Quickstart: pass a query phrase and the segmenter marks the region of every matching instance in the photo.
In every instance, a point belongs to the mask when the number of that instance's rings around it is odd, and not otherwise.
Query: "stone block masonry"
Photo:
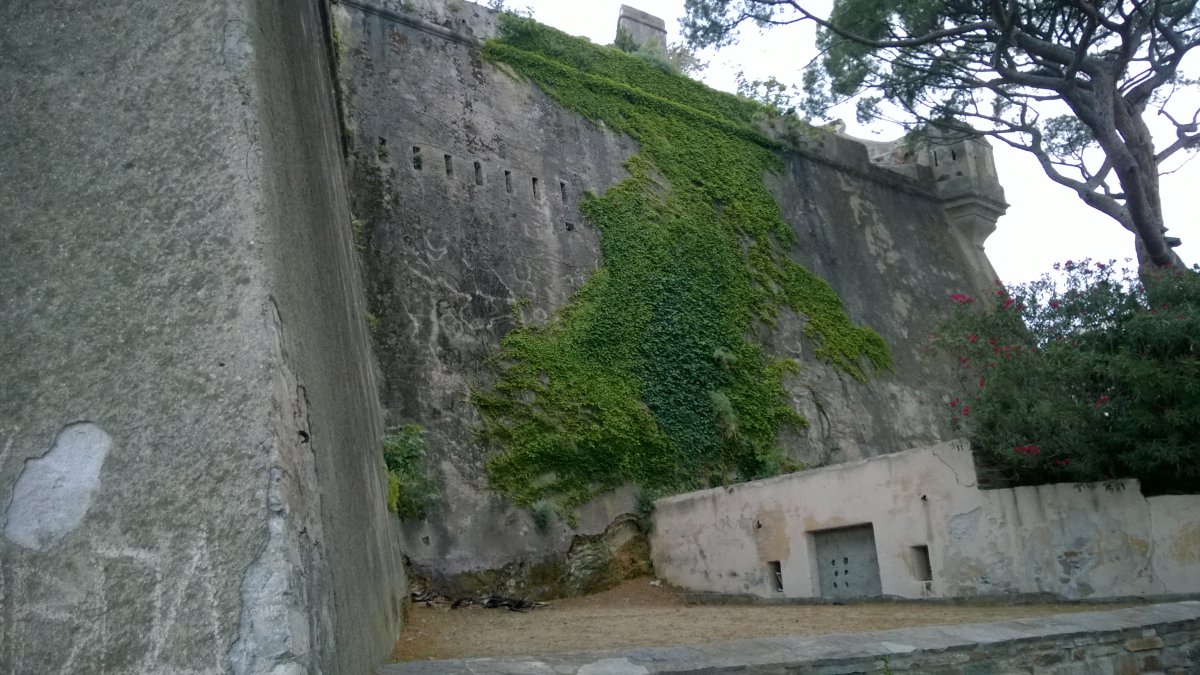
[[[322,3],[314,1],[169,3],[66,0],[50,4],[4,3],[0,8],[0,149],[0,660],[2,673],[364,673],[387,657],[399,625],[405,589],[380,456],[381,424],[354,251]]]

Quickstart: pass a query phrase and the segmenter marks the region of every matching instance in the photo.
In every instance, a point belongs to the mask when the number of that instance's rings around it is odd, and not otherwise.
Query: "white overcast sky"
[[[1133,256],[1133,236],[1110,219],[1084,205],[1073,192],[1050,181],[1030,155],[993,143],[999,173],[1010,207],[986,245],[987,253],[1001,278],[1008,283],[1032,280],[1056,263],[1071,259],[1119,260]],[[773,75],[786,82],[798,82],[800,69],[812,59],[814,39],[812,27],[794,25],[761,32],[752,27],[744,29],[740,43],[717,52],[707,51],[701,56],[711,64],[701,79],[714,88],[733,91],[736,71],[744,71],[748,79],[759,79]],[[507,0],[513,8],[529,7],[537,20],[574,35],[582,35],[599,44],[612,43],[622,0]],[[1182,238],[1184,245],[1177,250],[1186,263],[1193,264],[1200,256],[1200,159],[1185,164],[1181,154],[1168,169],[1184,164],[1179,171],[1162,179],[1165,219],[1171,235]],[[624,0],[627,4],[665,19],[671,43],[680,39],[678,22],[683,13],[683,0]],[[853,110],[839,112],[855,135],[885,140],[898,137],[903,133],[898,127],[856,128]]]

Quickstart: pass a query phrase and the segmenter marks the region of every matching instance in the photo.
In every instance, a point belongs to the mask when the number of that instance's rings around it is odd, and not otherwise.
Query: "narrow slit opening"
[[[537,177],[531,177],[531,183],[533,195],[535,199],[540,199],[540,194],[539,181]]]
[[[512,186],[512,182],[511,171],[507,170],[504,171],[505,187],[507,193],[511,194],[513,190]]]
[[[928,547],[924,545],[911,547],[913,562],[913,572],[917,580],[923,582],[928,582],[932,581],[932,570],[930,557]]]
[[[484,184],[483,177],[483,172],[481,162],[475,160],[474,165],[474,176],[476,185],[481,186]]]
[[[781,561],[770,561],[767,563],[769,573],[770,581],[772,588],[775,592],[783,592],[784,588],[783,585]]]
[[[446,177],[453,177],[453,159],[451,155],[445,153],[444,157]]]
[[[559,180],[561,202],[566,205],[568,199],[567,194],[567,182]]]
[[[412,165],[415,170],[421,170],[423,166],[421,150],[420,146],[412,146]]]

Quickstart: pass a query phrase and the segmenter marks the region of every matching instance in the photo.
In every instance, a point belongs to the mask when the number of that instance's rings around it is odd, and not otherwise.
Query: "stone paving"
[[[1052,673],[1068,675],[1104,675],[1148,673],[1200,674],[1200,601],[1190,600],[1116,610],[1059,615],[992,623],[926,627],[875,632],[804,637],[776,637],[673,647],[587,652],[536,657],[494,659],[490,658],[395,663],[378,668],[377,675],[437,674],[442,675],[648,675],[655,673],[794,673],[829,675],[844,673],[918,673],[968,675],[991,673]]]

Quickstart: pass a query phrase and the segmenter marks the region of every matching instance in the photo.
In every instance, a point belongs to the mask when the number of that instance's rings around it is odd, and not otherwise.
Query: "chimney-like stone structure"
[[[620,9],[617,31],[618,35],[623,31],[629,35],[639,46],[642,51],[658,54],[666,57],[666,28],[664,20],[641,10],[623,4]]]

